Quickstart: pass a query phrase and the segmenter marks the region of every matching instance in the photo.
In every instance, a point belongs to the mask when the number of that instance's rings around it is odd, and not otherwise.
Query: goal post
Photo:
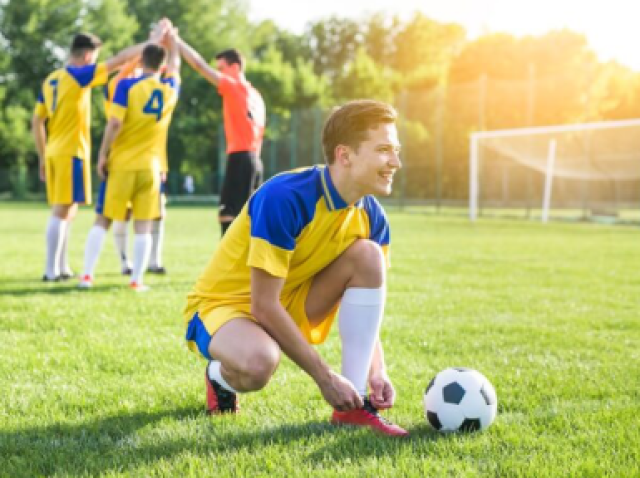
[[[540,209],[540,220],[547,222],[553,209],[578,209],[591,216],[626,208],[638,209],[640,205],[640,119],[475,132],[470,135],[469,162],[469,218],[474,222],[483,209]]]

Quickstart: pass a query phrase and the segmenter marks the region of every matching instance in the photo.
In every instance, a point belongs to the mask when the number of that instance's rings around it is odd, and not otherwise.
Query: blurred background
[[[44,200],[44,186],[37,177],[37,158],[28,126],[41,82],[50,71],[64,64],[70,39],[77,31],[90,31],[104,40],[101,59],[147,37],[149,27],[163,15],[171,18],[183,37],[210,61],[219,50],[235,46],[248,57],[247,78],[261,91],[268,108],[268,123],[262,155],[267,178],[279,171],[323,162],[320,141],[321,126],[333,106],[354,98],[373,98],[393,103],[399,111],[403,166],[390,201],[402,208],[419,207],[433,212],[464,212],[469,200],[469,154],[471,132],[632,119],[640,117],[640,52],[635,52],[633,2],[548,2],[464,1],[432,2],[402,1],[337,2],[330,0],[312,5],[307,2],[216,0],[0,0],[0,200]],[[595,147],[592,135],[578,131],[571,141],[570,162],[562,163],[562,151],[558,151],[558,164],[572,164],[554,183],[552,206],[560,216],[583,218],[606,217],[635,221],[640,197],[640,145],[640,125],[613,133]],[[183,63],[182,95],[171,126],[168,148],[170,170],[167,190],[172,201],[216,201],[224,171],[225,151],[220,98],[213,87]],[[481,215],[496,212],[534,218],[543,202],[548,136],[539,137],[496,148],[481,145],[479,178]],[[94,90],[92,128],[94,164],[105,121],[100,88]]]

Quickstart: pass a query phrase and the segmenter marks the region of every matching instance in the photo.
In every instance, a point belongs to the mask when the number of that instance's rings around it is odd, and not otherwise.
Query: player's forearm
[[[179,47],[175,39],[170,41],[168,50],[167,71],[168,74],[172,74],[179,71],[180,67],[180,60],[181,60]]]
[[[113,143],[116,137],[120,130],[121,125],[112,121],[109,121],[105,130],[99,154],[103,157],[107,157]]]
[[[41,163],[43,163],[45,155],[46,136],[46,132],[44,124],[42,120],[38,117],[34,117],[32,120],[32,131],[34,138],[35,145],[38,156]]]
[[[254,315],[260,324],[278,344],[283,352],[302,369],[310,375],[319,384],[328,377],[330,370],[328,366],[321,358],[312,346],[308,344],[290,316],[279,301],[271,305],[257,304],[253,307]]]
[[[144,48],[148,45],[152,43],[151,41],[145,41],[145,42],[126,48],[118,53],[107,61],[106,64],[107,70],[111,72],[119,68],[128,62],[133,60],[141,55]]]
[[[187,63],[196,71],[212,83],[217,84],[220,78],[220,74],[211,68],[205,61],[200,54],[182,39],[178,39],[178,44],[180,53]]]

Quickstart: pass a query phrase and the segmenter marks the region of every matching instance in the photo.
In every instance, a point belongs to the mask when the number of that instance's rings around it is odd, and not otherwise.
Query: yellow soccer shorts
[[[131,207],[133,220],[153,220],[160,217],[161,206],[160,177],[158,173],[151,170],[144,170],[140,171],[110,171],[107,178],[102,184],[98,197],[96,212],[110,219],[118,221],[126,221],[127,209]]]
[[[45,159],[45,167],[47,200],[50,205],[69,205],[74,203],[85,204],[91,204],[91,183],[90,166],[87,161],[80,158],[69,156],[64,156],[56,157],[52,156]]]
[[[225,324],[235,319],[242,318],[258,321],[250,314],[251,305],[247,304],[228,306],[223,305],[210,307],[200,304],[199,308],[204,313],[188,311],[186,317],[186,338],[189,349],[200,354],[206,359],[211,360],[208,348],[212,336]],[[306,314],[305,307],[306,299],[313,280],[312,278],[281,298],[281,302],[301,331],[306,340],[311,344],[319,344],[325,341],[331,329],[339,308],[339,303],[316,325],[312,326]]]

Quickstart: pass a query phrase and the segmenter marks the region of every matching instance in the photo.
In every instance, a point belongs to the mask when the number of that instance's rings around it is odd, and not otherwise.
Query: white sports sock
[[[66,230],[62,242],[59,263],[60,274],[71,274],[73,273],[69,265],[68,256],[68,245],[70,236],[71,228],[71,222],[67,220]]]
[[[129,260],[128,252],[128,222],[124,221],[114,221],[112,224],[114,241],[121,264],[122,269],[131,268],[131,264]]]
[[[142,284],[143,275],[147,267],[151,250],[152,242],[151,234],[135,234],[134,239],[133,273],[130,281],[140,285]]]
[[[107,231],[102,226],[94,225],[89,232],[85,247],[84,270],[84,275],[88,275],[93,278],[95,267],[98,261]]]
[[[374,346],[377,341],[384,310],[385,298],[385,287],[375,289],[361,288],[350,288],[345,291],[341,301],[338,319],[342,348],[342,375],[350,381],[361,396],[366,396],[368,379]]]
[[[60,270],[59,266],[60,262],[60,257],[62,246],[64,239],[67,221],[61,219],[56,216],[52,215],[49,220],[46,232],[46,241],[47,245],[46,262],[45,275],[50,279],[54,279],[60,275]]]
[[[209,363],[207,367],[207,374],[210,379],[215,381],[228,391],[235,393],[238,393],[234,388],[229,385],[223,377],[221,371],[221,362],[212,360]]]
[[[149,267],[162,267],[162,251],[164,235],[164,218],[153,221],[152,228],[152,240],[153,242],[151,254],[149,262]]]

